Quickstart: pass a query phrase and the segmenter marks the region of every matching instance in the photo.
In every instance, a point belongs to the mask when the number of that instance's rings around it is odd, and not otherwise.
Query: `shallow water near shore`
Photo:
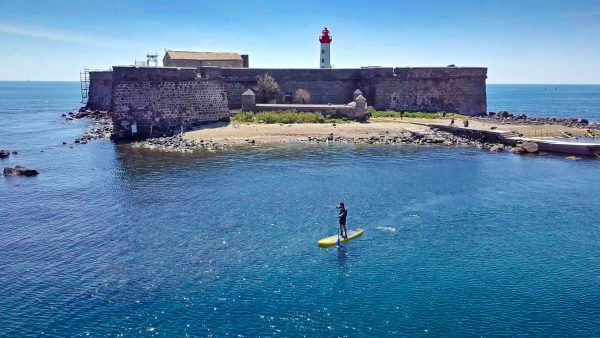
[[[569,161],[557,155],[521,156],[483,152],[476,149],[415,146],[294,145],[187,154],[159,153],[100,140],[71,148],[61,143],[78,137],[86,122],[64,123],[59,114],[77,105],[77,87],[65,84],[65,88],[43,89],[38,96],[22,93],[23,100],[11,106],[0,100],[0,112],[7,120],[22,122],[0,128],[1,147],[20,151],[1,165],[31,165],[42,173],[36,178],[0,177],[0,230],[0,275],[1,333],[11,336],[140,335],[348,336],[417,335],[455,336],[480,335],[595,336],[600,330],[600,233],[597,215],[600,197],[596,182],[600,172],[598,160]],[[335,204],[343,198],[349,209],[349,228],[366,228],[365,235],[340,249],[318,249],[316,241],[336,232]]]

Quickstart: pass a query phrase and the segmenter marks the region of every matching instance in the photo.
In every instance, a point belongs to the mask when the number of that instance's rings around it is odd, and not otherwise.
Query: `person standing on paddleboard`
[[[340,231],[340,235],[345,239],[347,239],[346,218],[347,216],[347,210],[343,202],[340,202],[338,206],[336,207],[338,210],[339,225]]]

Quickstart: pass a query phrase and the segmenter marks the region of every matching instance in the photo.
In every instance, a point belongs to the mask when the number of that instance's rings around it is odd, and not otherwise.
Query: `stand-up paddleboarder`
[[[339,222],[340,234],[344,239],[348,239],[346,226],[347,210],[343,202],[341,202],[337,205]]]

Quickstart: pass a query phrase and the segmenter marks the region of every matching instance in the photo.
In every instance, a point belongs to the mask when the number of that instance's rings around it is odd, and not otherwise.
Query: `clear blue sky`
[[[251,67],[318,67],[319,55],[318,34],[326,24],[332,32],[332,64],[337,68],[377,65],[382,66],[488,66],[488,83],[600,83],[600,1],[553,1],[547,0],[479,1],[332,1],[247,1],[70,1],[0,0],[0,80],[78,80],[79,70],[85,67],[100,68],[143,60],[146,50],[159,52],[161,60],[165,49],[209,51],[232,51],[249,54]]]

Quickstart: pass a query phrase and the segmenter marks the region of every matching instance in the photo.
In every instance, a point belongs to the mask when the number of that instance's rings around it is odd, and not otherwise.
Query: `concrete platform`
[[[514,146],[519,143],[524,142],[532,142],[537,143],[540,151],[555,153],[561,153],[573,155],[590,156],[595,156],[600,158],[600,143],[593,143],[571,142],[567,140],[555,140],[535,138],[530,138],[517,136],[514,132],[496,129],[492,130],[479,129],[445,125],[429,124],[429,127],[434,128],[451,133],[458,136],[485,142],[496,142]]]

